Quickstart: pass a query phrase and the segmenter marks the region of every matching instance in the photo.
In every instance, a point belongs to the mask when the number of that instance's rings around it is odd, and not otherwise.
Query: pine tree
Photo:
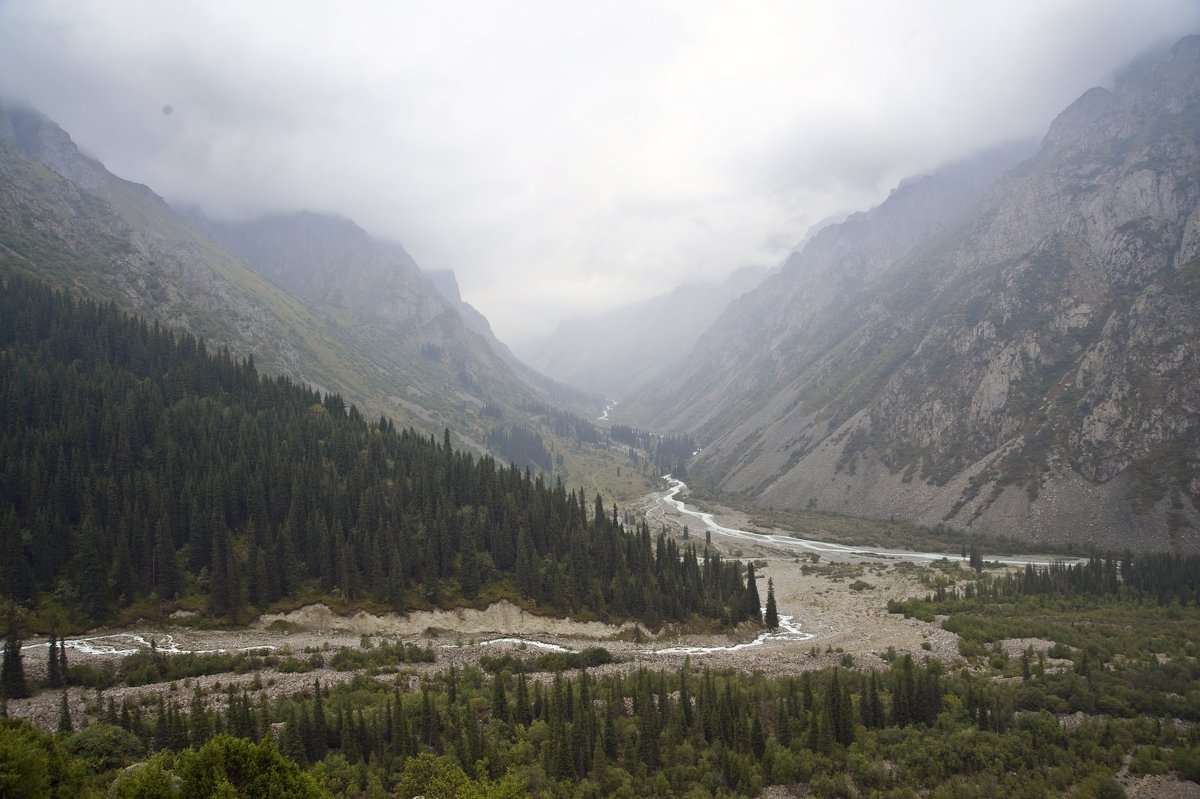
[[[743,605],[744,609],[744,618],[748,618],[758,624],[763,623],[761,601],[756,582],[753,563],[747,563],[746,582]]]
[[[60,664],[58,652],[58,644],[54,629],[52,628],[49,636],[48,645],[49,652],[47,666],[47,676],[46,681],[47,687],[54,688],[62,687],[62,678],[60,670]]]
[[[769,578],[764,622],[766,627],[773,631],[779,629],[779,619],[773,585],[773,579]]]
[[[492,721],[502,721],[507,722],[509,719],[508,704],[502,674],[497,674],[493,680],[493,689],[491,705]]]
[[[62,693],[60,708],[60,716],[57,728],[59,733],[69,733],[73,732],[73,727],[70,710],[68,692],[64,689]]]
[[[11,604],[8,609],[7,630],[3,656],[3,661],[0,665],[0,689],[6,699],[23,698],[30,696],[30,691],[24,673],[20,640],[18,636],[15,609]]]
[[[867,695],[861,700],[860,715],[864,726],[870,729],[882,727],[885,723],[885,718],[882,703],[879,692],[877,673],[872,669],[868,682]]]
[[[212,725],[206,709],[200,687],[197,683],[192,696],[188,721],[190,729],[189,734],[191,746],[198,748],[212,737]]]
[[[828,690],[827,704],[833,740],[844,746],[848,746],[853,740],[853,720],[851,699],[847,687],[843,686],[839,673],[839,669],[835,667],[832,672],[831,680]]]
[[[314,699],[312,711],[312,723],[313,736],[312,757],[314,762],[318,762],[325,757],[327,750],[327,734],[322,692],[320,682],[317,678],[314,682]]]
[[[529,700],[527,680],[523,670],[518,677],[516,693],[516,699],[515,716],[514,721],[518,724],[527,726],[532,721],[532,715]]]

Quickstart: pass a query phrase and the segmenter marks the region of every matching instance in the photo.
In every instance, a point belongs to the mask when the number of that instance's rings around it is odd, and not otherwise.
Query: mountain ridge
[[[312,215],[303,218],[307,224],[261,237],[258,249],[242,247],[259,264],[256,270],[178,215],[150,189],[112,175],[95,159],[80,152],[68,134],[42,114],[23,106],[3,106],[0,110],[0,240],[7,248],[0,265],[51,280],[55,285],[119,303],[122,307],[205,337],[213,345],[253,356],[266,369],[304,381],[325,392],[337,392],[366,410],[433,431],[449,426],[468,439],[481,440],[485,430],[479,412],[486,403],[512,407],[544,400],[543,394],[518,378],[464,322],[418,269],[390,258],[353,222]],[[308,269],[301,279],[297,263]]]
[[[878,225],[885,211],[914,187],[907,184],[874,211],[823,231],[777,276],[732,305],[692,350],[691,367],[675,374],[666,386],[622,407],[622,411],[696,433],[706,443],[690,472],[716,490],[739,494],[764,507],[808,508],[917,521],[1016,537],[1119,548],[1198,548],[1200,360],[1194,314],[1200,290],[1200,38],[1189,36],[1164,56],[1126,70],[1111,89],[1092,89],[1056,118],[1035,155],[996,179],[966,211],[934,231],[912,224],[914,213],[895,214],[893,230]]]

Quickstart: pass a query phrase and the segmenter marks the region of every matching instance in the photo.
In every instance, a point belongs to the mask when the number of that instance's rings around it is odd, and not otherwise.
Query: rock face
[[[775,277],[731,306],[700,340],[687,363],[662,389],[622,408],[654,423],[699,432],[706,445],[691,473],[725,491],[743,493],[763,505],[899,517],[1010,536],[1102,546],[1200,549],[1200,344],[1200,38],[1190,36],[1163,56],[1128,69],[1112,90],[1092,89],[1059,115],[1035,155],[992,182],[987,163],[971,162],[902,186],[880,207],[823,231]],[[1008,166],[999,154],[990,167]]]
[[[294,343],[272,336],[266,305],[271,288],[225,252],[175,218],[166,204],[145,186],[128,182],[108,173],[100,163],[81,153],[66,132],[31,108],[0,107],[0,267],[22,270],[53,283],[117,302],[122,307],[204,335],[213,344],[255,354],[266,366],[290,375],[299,369],[303,358]],[[269,298],[286,306],[288,300],[280,294]]]
[[[238,223],[217,222],[191,211],[186,218],[196,228],[241,259],[249,267],[309,307],[332,317],[371,324],[395,333],[400,346],[424,351],[428,360],[453,359],[466,382],[509,378],[507,371],[443,295],[401,247],[381,245],[354,222],[336,216],[306,212],[278,214]]]
[[[486,317],[473,306],[462,298],[454,271],[448,270],[423,271],[442,296],[459,314],[468,328],[481,336],[496,355],[507,364],[519,378],[535,390],[542,393],[560,405],[585,414],[603,405],[603,397],[591,390],[577,388],[580,384],[559,382],[519,359],[507,345],[496,337]],[[388,244],[392,249],[400,246],[395,244]]]
[[[149,189],[114,177],[98,162],[80,153],[65,131],[40,114],[25,108],[0,108],[0,269],[21,270],[74,290],[115,301],[120,306],[205,337],[211,345],[226,346],[237,354],[253,354],[260,366],[343,396],[373,414],[384,413],[398,422],[439,431],[443,425],[481,441],[484,426],[479,413],[484,403],[513,407],[545,399],[514,374],[406,255],[379,244],[349,220],[314,214],[279,215],[240,225],[220,225],[193,214],[186,221]]]

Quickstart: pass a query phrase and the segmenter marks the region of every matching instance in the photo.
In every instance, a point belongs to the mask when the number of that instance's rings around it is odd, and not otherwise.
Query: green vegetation
[[[181,606],[206,610],[211,618],[236,621],[258,610],[304,599],[399,609],[481,603],[507,598],[537,610],[603,619],[637,618],[654,628],[699,617],[735,625],[746,618],[742,566],[651,535],[645,525],[629,533],[597,495],[595,502],[515,468],[452,449],[448,430],[440,440],[397,429],[386,417],[372,424],[337,394],[322,395],[284,379],[260,377],[252,361],[208,352],[202,341],[123,314],[113,306],[77,301],[21,278],[10,277],[0,295],[0,514],[0,594],[35,608],[27,624],[33,629],[112,620],[123,608],[144,608],[155,614]]]
[[[652,468],[655,475],[671,474],[679,479],[685,479],[687,475],[686,464],[697,448],[694,440],[690,435],[682,434],[661,436],[627,425],[613,424],[608,432],[613,440],[630,448],[630,457],[635,466],[641,464],[643,456],[639,452],[645,453],[645,460]]]
[[[366,641],[367,645],[359,648],[343,648],[334,653],[330,661],[330,667],[340,671],[352,671],[370,669],[394,668],[396,664],[413,663],[435,663],[435,653],[430,646],[421,647],[411,643],[391,643],[383,642],[377,645],[373,645]]]
[[[403,668],[429,651],[408,645],[363,643],[332,655],[334,666],[368,671],[330,688],[316,680],[291,696],[269,695],[258,680],[232,679],[210,693],[196,685],[189,700],[173,691],[92,703],[90,724],[65,725],[53,736],[11,722],[0,728],[0,778],[37,769],[38,795],[256,795],[250,785],[272,784],[272,795],[369,796],[546,797],[642,796],[709,797],[758,796],[767,785],[801,785],[816,797],[1121,796],[1115,775],[1126,761],[1131,775],[1175,772],[1185,779],[1200,779],[1200,571],[1200,557],[1133,555],[1003,572],[945,567],[928,571],[929,596],[890,604],[889,609],[931,619],[936,612],[962,640],[963,668],[889,651],[886,670],[859,670],[848,653],[837,667],[786,678],[731,671],[608,671],[598,678],[587,671],[612,661],[604,648],[575,653],[513,654],[482,658],[480,664],[417,674]],[[998,643],[1012,638],[1043,639],[1014,655]],[[146,793],[159,784],[183,793]],[[154,661],[152,653],[126,663]]]
[[[804,784],[812,796],[963,797],[1120,796],[1114,775],[1128,754],[1133,774],[1177,770],[1186,778],[1200,777],[1200,732],[1143,718],[1087,717],[1067,728],[1047,709],[1024,710],[1025,697],[1046,677],[1033,673],[1024,681],[1002,681],[901,656],[884,671],[859,672],[834,668],[787,678],[683,668],[673,672],[638,671],[594,677],[584,670],[539,681],[503,667],[492,677],[476,667],[453,668],[415,680],[404,673],[386,681],[361,675],[331,689],[315,681],[302,693],[273,699],[230,684],[222,694],[197,691],[183,704],[174,696],[107,706],[99,720],[79,732],[48,735],[11,721],[0,725],[0,785],[36,786],[34,794],[6,791],[3,795],[220,796],[374,796],[541,797],[758,796],[765,786]],[[148,756],[144,766],[123,767]]]
[[[530,658],[522,658],[509,654],[497,657],[483,656],[479,662],[480,668],[491,674],[498,674],[503,671],[515,673],[559,672],[570,670],[593,668],[611,663],[617,662],[606,648],[592,647],[579,652],[556,652],[546,653]]]
[[[1200,721],[1200,669],[1196,641],[1200,639],[1200,607],[1197,603],[1199,556],[1151,555],[1127,556],[1121,560],[1094,558],[1074,566],[1056,565],[995,576],[985,574],[959,591],[942,583],[926,598],[889,603],[889,610],[932,622],[935,615],[949,615],[942,626],[960,636],[960,652],[1007,676],[1020,677],[1025,682],[1013,701],[1019,710],[1096,714],[1133,719],[1149,715]],[[998,645],[1003,640],[1024,638],[1039,639],[1051,643],[1043,652],[1026,651],[1017,659]]]
[[[275,799],[320,799],[324,794],[310,775],[305,774],[295,762],[285,757],[269,742],[258,743],[228,736],[217,736],[196,749],[188,749],[177,753],[165,752],[152,757],[143,767],[120,775],[112,786],[111,795],[119,799],[139,799],[150,796],[163,799],[224,796],[271,797]]]
[[[517,423],[494,428],[488,434],[485,441],[487,446],[501,454],[505,459],[521,468],[534,467],[548,473],[552,471],[552,462],[550,453],[546,448],[541,437],[537,432]]]
[[[253,653],[229,653],[225,652],[166,654],[153,650],[149,650],[128,655],[122,658],[120,669],[128,686],[139,686],[212,674],[229,673],[244,674],[277,665],[280,661],[280,657],[268,655],[261,651]]]

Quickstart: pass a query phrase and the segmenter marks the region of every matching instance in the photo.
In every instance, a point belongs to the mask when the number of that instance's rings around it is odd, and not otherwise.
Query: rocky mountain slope
[[[761,283],[768,275],[767,270],[743,268],[720,283],[688,283],[667,294],[588,318],[563,321],[550,335],[521,347],[521,355],[536,369],[558,380],[592,390],[612,398],[623,398],[654,384],[686,355],[700,336],[733,300]]]
[[[763,506],[821,509],[946,524],[995,534],[1105,546],[1200,548],[1200,352],[1200,39],[1190,36],[1164,55],[1129,68],[1112,89],[1091,89],[1057,118],[1035,155],[990,185],[946,171],[902,187],[880,207],[823,231],[775,277],[731,306],[697,344],[684,370],[628,408],[659,424],[696,431],[707,443],[691,473],[721,490],[744,494]]]
[[[580,384],[563,382],[552,378],[523,361],[503,342],[496,337],[487,318],[472,305],[462,298],[455,273],[450,270],[425,270],[425,274],[441,294],[459,314],[468,328],[481,336],[489,346],[513,371],[517,376],[536,390],[544,394],[564,409],[568,409],[586,416],[604,405],[603,392],[578,388]]]
[[[415,265],[393,256],[350,221],[312,214],[284,215],[240,226],[203,223],[203,232],[179,216],[148,188],[119,179],[80,151],[61,128],[28,108],[2,107],[0,117],[0,268],[24,271],[204,336],[211,344],[254,355],[260,365],[344,396],[368,411],[433,430],[448,425],[471,437],[483,432],[479,411],[486,402],[509,407],[545,399],[520,379],[464,321]]]

